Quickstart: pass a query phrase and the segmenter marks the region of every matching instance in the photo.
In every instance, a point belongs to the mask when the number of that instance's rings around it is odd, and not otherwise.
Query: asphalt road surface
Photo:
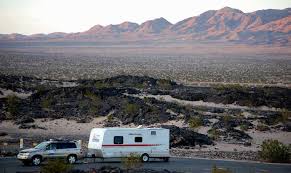
[[[274,164],[253,162],[237,161],[214,160],[200,159],[178,158],[171,158],[169,162],[157,161],[153,161],[143,164],[143,167],[151,169],[160,170],[166,169],[172,171],[200,173],[211,173],[211,168],[215,165],[220,168],[226,168],[230,169],[234,173],[291,173],[291,164]],[[4,173],[27,172],[31,172],[40,170],[41,166],[36,167],[34,166],[23,166],[22,163],[15,158],[0,158],[0,173]],[[123,167],[119,160],[104,160],[106,161],[95,160],[94,164],[92,160],[85,160],[85,163],[78,163],[74,165],[74,169],[89,170],[92,168],[98,168],[102,166],[108,165],[112,166]]]

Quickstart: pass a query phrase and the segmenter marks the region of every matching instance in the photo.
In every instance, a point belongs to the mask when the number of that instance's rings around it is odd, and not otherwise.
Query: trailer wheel
[[[149,160],[149,155],[147,154],[143,154],[141,157],[142,162],[148,162]]]

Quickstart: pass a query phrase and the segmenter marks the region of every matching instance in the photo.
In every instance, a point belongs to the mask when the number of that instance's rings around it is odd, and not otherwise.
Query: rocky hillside
[[[40,118],[56,119],[63,118],[70,120],[75,120],[80,123],[90,122],[94,118],[103,116],[108,117],[104,126],[120,126],[129,124],[155,126],[169,122],[181,122],[185,125],[182,129],[175,126],[162,126],[171,129],[171,144],[173,147],[180,146],[190,146],[199,144],[213,144],[211,139],[218,140],[223,140],[231,143],[250,144],[251,137],[243,131],[250,129],[254,129],[262,131],[267,131],[271,129],[276,129],[282,131],[291,131],[290,119],[291,101],[291,90],[287,88],[267,88],[245,87],[234,85],[229,85],[217,87],[193,87],[181,85],[172,81],[147,77],[127,76],[120,76],[99,80],[59,81],[38,79],[29,77],[1,75],[0,79],[0,121],[7,120],[13,120],[15,124],[19,124],[19,128],[40,128],[37,124],[33,124],[35,119]],[[197,106],[189,104],[181,104],[181,101],[198,101],[206,103],[213,103],[208,106]],[[207,135],[198,133],[191,130],[201,126],[209,129]],[[165,99],[158,99],[154,97],[141,97],[143,96],[168,96],[177,99],[173,102]],[[217,105],[226,105],[227,103],[244,107],[217,107]]]
[[[90,41],[94,42],[137,41],[152,41],[156,40],[165,41],[214,41],[231,42],[249,44],[266,44],[289,45],[291,40],[290,34],[291,30],[291,10],[290,8],[279,10],[274,9],[262,10],[249,13],[245,13],[239,10],[228,7],[226,7],[219,10],[212,10],[204,12],[198,16],[194,16],[173,24],[163,18],[160,18],[146,21],[140,25],[130,22],[124,22],[120,24],[104,26],[96,25],[89,29],[88,31],[75,33],[62,33],[58,32],[49,34],[36,34],[32,35],[10,34],[4,34],[0,35],[0,41],[55,41],[59,42],[66,41]]]

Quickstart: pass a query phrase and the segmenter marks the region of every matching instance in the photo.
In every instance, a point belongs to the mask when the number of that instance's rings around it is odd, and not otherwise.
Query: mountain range
[[[149,20],[139,25],[140,24],[129,22],[124,22],[120,24],[107,26],[95,25],[88,30],[83,32],[73,33],[68,33],[56,32],[48,34],[35,34],[31,35],[13,34],[0,34],[0,41],[73,41],[125,41],[208,41],[213,41],[232,42],[246,44],[270,44],[283,45],[287,46],[291,45],[291,8],[281,9],[283,10],[274,9],[260,10],[249,13],[245,13],[239,10],[228,7],[217,10],[210,10],[203,13],[198,16],[190,17],[174,24],[161,17],[153,20]]]

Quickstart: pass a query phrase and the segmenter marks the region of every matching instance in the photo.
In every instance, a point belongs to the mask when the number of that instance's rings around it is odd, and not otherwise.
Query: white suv
[[[29,149],[21,150],[17,156],[18,159],[22,161],[24,165],[29,165],[31,162],[34,166],[38,165],[43,161],[47,159],[52,159],[59,158],[66,159],[68,163],[73,164],[79,159],[83,156],[81,149],[81,146],[78,146],[78,143],[75,141],[67,141],[49,140],[51,141],[46,141],[39,144],[35,147]]]

